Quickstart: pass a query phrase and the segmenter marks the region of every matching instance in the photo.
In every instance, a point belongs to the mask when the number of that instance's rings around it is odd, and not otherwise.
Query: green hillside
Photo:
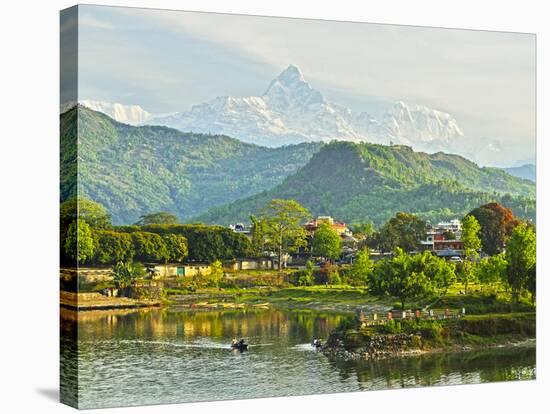
[[[272,188],[303,166],[320,147],[320,143],[308,143],[278,148],[267,148],[241,142],[227,136],[184,133],[170,128],[153,126],[134,127],[117,122],[103,114],[79,106],[61,114],[61,142],[62,148],[61,171],[61,201],[77,194],[76,177],[78,173],[78,191],[80,196],[87,197],[103,204],[111,214],[115,224],[133,223],[143,214],[159,211],[173,212],[184,220],[201,213],[214,206],[225,204]],[[78,124],[78,152],[74,142]],[[79,160],[77,173],[75,160]]]
[[[210,223],[227,224],[231,222],[245,220],[273,198],[294,198],[308,208],[314,214],[328,214],[349,222],[371,220],[379,225],[400,210],[418,214],[426,219],[433,220],[445,219],[460,216],[473,208],[490,201],[497,201],[513,209],[518,216],[534,219],[535,211],[535,187],[532,182],[514,177],[499,169],[491,168],[482,168],[460,156],[441,153],[431,154],[415,152],[407,146],[387,146],[372,144],[355,144],[347,142],[333,142],[322,147],[305,166],[273,189],[225,206],[214,208],[194,219]]]

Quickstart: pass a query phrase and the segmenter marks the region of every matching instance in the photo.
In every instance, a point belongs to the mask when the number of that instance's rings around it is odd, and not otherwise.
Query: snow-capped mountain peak
[[[292,64],[290,64],[287,68],[280,73],[271,83],[279,82],[285,84],[290,85],[302,82],[305,82],[305,80],[302,73],[298,67]]]
[[[126,105],[118,103],[112,103],[94,100],[81,100],[80,104],[96,111],[104,113],[119,122],[120,122],[132,125],[136,125],[144,123],[153,117],[153,115],[146,111],[139,105]]]
[[[267,101],[276,109],[283,111],[296,108],[312,105],[320,105],[325,103],[325,99],[319,91],[313,89],[305,80],[300,70],[295,65],[289,65],[283,72],[270,83],[263,97]]]

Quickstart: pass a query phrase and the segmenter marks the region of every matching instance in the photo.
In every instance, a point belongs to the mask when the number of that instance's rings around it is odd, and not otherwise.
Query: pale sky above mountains
[[[530,34],[457,30],[402,26],[168,11],[113,7],[79,6],[79,98],[139,105],[151,113],[183,111],[195,105],[223,95],[239,97],[262,95],[271,80],[290,64],[298,66],[310,84],[332,102],[378,116],[397,100],[423,105],[453,114],[464,132],[465,146],[483,146],[484,159],[476,161],[489,165],[513,165],[535,159],[535,36]]]

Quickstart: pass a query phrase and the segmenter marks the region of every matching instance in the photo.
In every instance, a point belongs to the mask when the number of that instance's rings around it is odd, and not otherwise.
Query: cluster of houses
[[[457,262],[461,261],[464,253],[464,245],[461,240],[462,232],[462,222],[456,218],[447,222],[440,222],[434,225],[428,224],[427,231],[424,239],[420,241],[420,251],[431,251],[439,257],[442,257],[448,260]],[[344,222],[336,220],[330,216],[319,216],[304,224],[304,228],[308,236],[312,237],[317,229],[324,224],[328,225],[342,238],[342,263],[353,263],[353,261],[359,245],[359,240],[353,236],[353,232]],[[285,264],[294,265],[299,265],[304,263],[310,256],[310,252],[304,249],[285,258]],[[235,232],[250,236],[251,232],[251,227],[242,223],[238,223],[228,226]],[[234,270],[244,270],[249,268],[247,264],[237,264]],[[386,255],[372,250],[372,258],[377,259]],[[265,268],[261,265],[252,268]],[[248,259],[253,261],[258,259]]]
[[[461,239],[462,233],[462,224],[460,220],[456,219],[447,222],[441,222],[436,225],[428,225],[428,228],[425,240],[421,240],[420,244],[422,251],[428,250],[434,252],[434,254],[452,261],[460,261],[464,253],[464,244]]]

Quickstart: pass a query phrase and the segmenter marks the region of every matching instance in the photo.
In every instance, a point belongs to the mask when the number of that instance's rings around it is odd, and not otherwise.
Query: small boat
[[[322,345],[322,343],[320,339],[313,339],[312,344],[313,347],[317,349],[321,347]]]
[[[248,350],[248,345],[244,340],[244,339],[239,340],[241,341],[233,341],[231,344],[231,348],[234,349],[238,350],[241,352]]]

